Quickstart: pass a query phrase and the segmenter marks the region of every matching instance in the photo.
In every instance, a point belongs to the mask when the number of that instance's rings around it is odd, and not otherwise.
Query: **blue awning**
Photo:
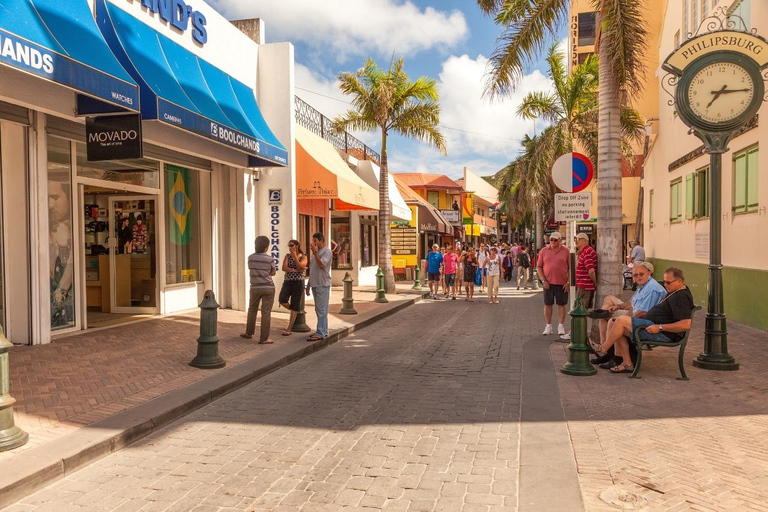
[[[113,55],[98,28],[86,0],[0,0],[0,63],[62,85],[113,106],[102,110],[139,112],[139,88]]]
[[[141,89],[141,111],[143,119],[155,119],[244,152],[249,156],[249,167],[287,166],[287,151],[270,129],[260,112],[253,89],[202,59],[121,9],[104,0],[97,0],[97,21],[108,43],[124,67],[139,84]]]

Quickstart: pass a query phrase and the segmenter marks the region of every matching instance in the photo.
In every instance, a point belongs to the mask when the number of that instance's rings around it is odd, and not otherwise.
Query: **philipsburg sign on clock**
[[[674,107],[680,118],[704,144],[704,149],[710,156],[709,202],[710,209],[708,306],[705,323],[705,350],[692,362],[696,367],[712,370],[737,370],[740,364],[728,353],[726,322],[723,303],[723,282],[721,256],[722,203],[722,155],[729,150],[728,144],[757,114],[765,100],[765,80],[768,76],[768,42],[753,30],[748,30],[742,19],[736,16],[729,16],[726,8],[718,8],[711,17],[704,20],[700,26],[705,32],[691,36],[666,58],[661,67],[669,73],[661,83],[675,90],[664,89],[673,97],[667,104]]]

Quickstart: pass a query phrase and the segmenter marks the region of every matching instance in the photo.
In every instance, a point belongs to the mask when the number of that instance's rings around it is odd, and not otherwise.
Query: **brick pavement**
[[[768,333],[729,321],[729,350],[742,365],[738,372],[714,372],[694,368],[691,361],[702,351],[704,314],[696,317],[686,352],[686,371],[691,381],[677,381],[677,351],[659,348],[644,354],[640,381],[602,371],[595,378],[571,377],[558,373],[561,395],[571,435],[586,507],[590,511],[618,510],[599,499],[600,493],[611,487],[629,490],[645,498],[651,511],[768,511],[768,382],[764,370],[768,365]],[[565,345],[552,344],[551,353],[556,369],[566,362]]]
[[[217,370],[200,370],[187,365],[196,353],[196,340],[199,335],[199,314],[192,313],[169,316],[96,331],[88,331],[57,339],[51,344],[43,346],[15,346],[10,351],[10,376],[11,394],[18,400],[14,407],[16,424],[31,434],[26,446],[0,454],[1,461],[61,437],[78,429],[213,375]],[[238,336],[244,329],[246,313],[220,309],[218,330],[220,353],[230,367],[273,350],[283,342],[304,336],[281,337],[280,332],[286,327],[288,315],[280,312],[271,314],[274,345],[260,345]],[[342,294],[340,289],[333,289],[330,322],[331,331],[360,316],[338,316]],[[357,311],[362,314],[380,306],[373,301],[374,295],[368,290],[362,289],[355,293]],[[313,327],[316,321],[311,300],[307,306],[307,323]]]
[[[7,510],[119,510],[193,510],[199,512],[210,510],[439,510],[492,511],[517,510],[521,362],[522,346],[540,326],[539,298],[509,290],[501,305],[453,301],[419,303],[344,340],[330,348],[289,365],[201,409],[128,448],[107,457],[29,497]]]

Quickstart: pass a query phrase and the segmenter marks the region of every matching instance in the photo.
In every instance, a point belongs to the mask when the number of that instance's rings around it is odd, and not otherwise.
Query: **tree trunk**
[[[535,214],[534,233],[534,237],[533,248],[534,254],[538,254],[539,249],[545,245],[544,241],[544,234],[545,228],[543,218],[543,210],[537,202]]]
[[[379,185],[380,205],[378,219],[379,259],[379,267],[382,271],[384,275],[384,286],[385,292],[389,294],[396,293],[396,289],[393,268],[391,252],[390,221],[390,206],[388,188],[388,170],[386,140],[386,132],[382,131],[382,142],[381,161]]]
[[[606,295],[621,295],[622,218],[622,200],[621,137],[619,90],[610,66],[611,56],[607,54],[606,38],[612,35],[607,31],[601,35],[599,54],[599,116],[598,139],[598,221],[597,226],[598,278],[596,304],[600,305]]]

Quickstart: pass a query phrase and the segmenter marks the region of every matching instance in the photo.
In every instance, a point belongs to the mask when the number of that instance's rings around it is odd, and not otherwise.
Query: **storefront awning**
[[[335,199],[335,210],[379,210],[379,193],[350,169],[331,144],[300,125],[296,124],[296,165],[297,199]]]
[[[107,41],[120,61],[141,87],[141,110],[143,119],[155,119],[241,151],[248,155],[248,167],[270,167],[287,165],[287,151],[274,135],[261,114],[252,88],[229,75],[137,19],[124,10],[105,0],[97,0],[97,19]]]
[[[388,191],[391,209],[391,217],[395,220],[410,222],[412,218],[411,211],[402,196],[398,190],[392,175],[388,173]],[[380,167],[370,160],[362,160],[358,162],[358,169],[360,177],[371,186],[378,190],[380,175]]]
[[[419,232],[436,232],[451,235],[453,234],[453,228],[441,213],[434,206],[408,186],[399,178],[395,176],[394,180],[399,191],[403,197],[407,204],[415,204],[419,207],[418,214],[418,226]]]
[[[0,64],[46,79],[108,104],[108,108],[101,110],[115,112],[128,111],[139,112],[139,87],[116,59],[101,34],[91,13],[87,0],[0,0]]]

